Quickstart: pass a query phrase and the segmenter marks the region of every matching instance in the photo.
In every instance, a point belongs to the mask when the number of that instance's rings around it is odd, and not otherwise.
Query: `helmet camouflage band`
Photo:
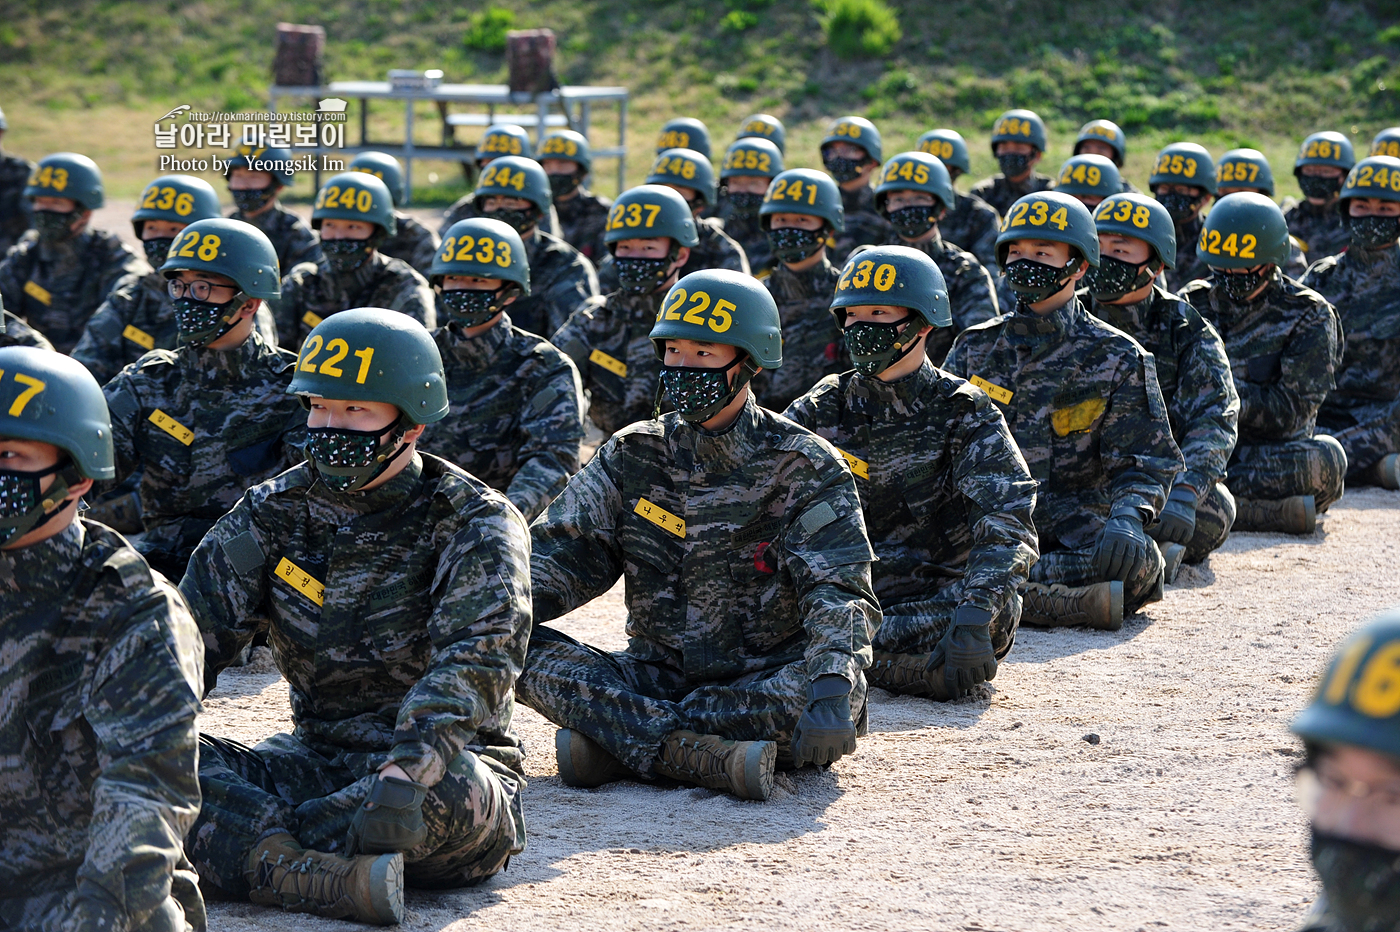
[[[476,158],[479,163],[484,160],[493,160],[501,156],[533,157],[533,149],[527,132],[518,124],[498,123],[488,127],[476,149]]]
[[[694,118],[685,117],[671,119],[663,125],[656,144],[656,155],[668,149],[691,149],[709,158],[712,150],[710,133],[704,123]]]
[[[357,154],[348,166],[348,171],[368,173],[384,182],[390,193],[394,206],[404,203],[406,193],[402,168],[397,159],[386,153],[375,151],[368,151]]]
[[[63,152],[49,155],[41,159],[23,191],[24,198],[45,197],[59,197],[73,200],[82,208],[93,210],[101,208],[104,203],[104,191],[101,173],[96,163],[88,157],[77,153]]]
[[[440,285],[443,277],[448,275],[499,279],[520,285],[523,297],[530,295],[530,272],[526,251],[518,232],[502,221],[485,218],[471,218],[456,222],[448,229],[439,249],[435,254],[428,275],[431,284]]]
[[[388,237],[397,233],[397,223],[393,210],[393,199],[386,184],[374,175],[362,172],[350,171],[333,176],[320,188],[313,208],[311,226],[318,231],[325,218],[367,222],[378,225]]]
[[[449,409],[443,365],[437,345],[425,327],[408,315],[386,309],[365,307],[332,313],[313,329],[300,348],[295,374],[286,393],[305,397],[314,396],[338,400],[380,402],[394,405],[413,424],[429,424],[444,418]]]
[[[679,246],[692,247],[698,244],[698,235],[693,214],[683,198],[672,188],[660,185],[641,185],[625,192],[616,199],[609,211],[604,232],[604,242],[609,245],[627,239],[640,239],[669,236]]]
[[[696,190],[706,207],[712,207],[716,200],[716,185],[714,169],[708,158],[698,151],[682,148],[663,150],[654,161],[645,183],[685,187]]]
[[[1038,239],[1064,243],[1079,251],[1090,266],[1098,267],[1099,261],[1098,232],[1093,218],[1084,204],[1072,196],[1055,191],[1041,191],[1024,196],[1014,203],[1003,220],[996,242],[997,263],[1004,268],[1006,264],[1007,248],[1011,242],[1024,239]]]
[[[1123,130],[1114,122],[1104,119],[1087,122],[1080,130],[1075,142],[1074,154],[1079,155],[1081,144],[1088,141],[1097,141],[1109,145],[1116,153],[1112,159],[1117,167],[1121,168],[1126,156],[1126,136]]]
[[[745,351],[754,364],[768,370],[779,369],[782,364],[782,344],[778,309],[772,296],[762,283],[748,275],[728,270],[712,269],[690,273],[670,288],[661,303],[656,321],[650,333],[658,358],[664,359],[664,342],[669,339],[685,339],[729,345]]]
[[[168,278],[180,270],[202,271],[222,275],[233,280],[248,297],[270,300],[280,297],[280,273],[276,251],[266,234],[251,224],[227,218],[216,218],[197,221],[189,225],[176,236],[159,271]]]
[[[1221,158],[1217,166],[1217,187],[1244,188],[1259,191],[1271,197],[1274,195],[1275,189],[1271,168],[1266,157],[1258,150],[1247,148],[1228,150]]]
[[[781,173],[784,169],[782,153],[776,144],[761,137],[744,137],[731,144],[726,151],[720,172],[721,180],[737,176],[761,177],[770,179]]]
[[[136,237],[141,237],[145,221],[152,220],[175,222],[186,225],[201,220],[219,218],[222,214],[217,194],[212,186],[202,179],[187,175],[165,175],[151,182],[143,191],[138,201],[138,207],[132,218]]]
[[[1383,129],[1373,139],[1368,155],[1375,156],[1400,157],[1400,126]]]
[[[1252,192],[1235,192],[1217,201],[1205,219],[1197,245],[1198,257],[1211,268],[1246,269],[1267,263],[1282,266],[1287,264],[1290,258],[1289,232],[1281,210],[1271,198]]]
[[[1370,156],[1357,163],[1348,174],[1339,196],[1342,202],[1361,197],[1400,201],[1400,158],[1392,157]],[[1349,216],[1349,207],[1343,202],[1341,211],[1343,218]]]
[[[994,122],[991,138],[992,155],[996,155],[996,144],[1003,142],[1017,142],[1030,144],[1038,151],[1044,152],[1047,147],[1047,132],[1043,121],[1035,112],[1025,109],[1013,109],[1005,112]]]
[[[915,147],[918,151],[928,153],[939,159],[951,170],[956,169],[965,175],[971,171],[969,152],[964,138],[958,132],[948,129],[936,129],[925,133],[919,137]]]
[[[892,157],[882,168],[874,195],[876,211],[884,212],[884,204],[890,192],[901,190],[922,191],[933,195],[944,208],[951,209],[956,205],[956,197],[948,170],[942,161],[932,155],[922,152],[905,152]]]
[[[294,173],[292,169],[293,155],[288,149],[277,147],[259,147],[243,144],[234,149],[234,154],[226,161],[225,178],[229,177],[234,169],[240,168],[257,171],[268,171],[271,175],[274,183],[283,187],[290,186],[294,180]]]
[[[47,349],[17,345],[0,348],[0,437],[48,443],[66,452],[81,477],[96,480],[115,478],[114,452],[110,417],[106,400],[96,380],[83,365],[70,357]]]
[[[1159,184],[1178,184],[1199,187],[1212,195],[1216,193],[1217,185],[1213,159],[1204,147],[1196,143],[1182,142],[1168,145],[1158,152],[1148,186],[1154,190]]]
[[[1375,618],[1344,641],[1338,648],[1320,682],[1311,702],[1292,723],[1291,730],[1307,742],[1320,745],[1351,745],[1400,759],[1400,692],[1395,687],[1395,673],[1400,664],[1400,611],[1392,609]]]
[[[1106,156],[1092,155],[1076,155],[1067,160],[1061,167],[1055,190],[1074,196],[1090,196],[1107,197],[1122,191],[1121,177],[1116,165]]]
[[[950,327],[952,323],[949,298],[945,278],[933,260],[922,251],[903,246],[889,245],[863,248],[852,254],[843,269],[834,293],[831,309],[841,327],[845,325],[845,309],[852,306],[885,305],[908,308],[933,327]]]
[[[1356,162],[1352,144],[1344,134],[1332,131],[1324,131],[1308,135],[1300,146],[1294,167],[1294,172],[1296,176],[1302,167],[1309,165],[1320,165],[1336,167],[1348,171]]]
[[[768,114],[754,114],[743,121],[735,139],[761,138],[773,143],[780,153],[785,152],[785,128],[782,122],[777,118]]]
[[[821,148],[836,142],[848,142],[863,148],[871,159],[877,162],[882,161],[882,141],[879,131],[870,120],[857,116],[846,116],[833,121],[820,143]]]
[[[1165,207],[1153,198],[1137,193],[1118,193],[1100,203],[1094,213],[1097,233],[1130,236],[1144,241],[1153,249],[1166,268],[1175,269],[1177,250],[1175,224]]]
[[[481,199],[491,196],[498,196],[520,198],[532,203],[544,215],[548,215],[553,202],[552,190],[548,178],[541,165],[532,158],[520,156],[504,156],[493,160],[482,169],[477,185],[473,193],[473,201],[479,211]]]
[[[585,174],[592,170],[591,148],[587,140],[582,134],[572,130],[561,130],[550,133],[543,139],[537,155],[539,160],[554,159],[571,161],[580,166]]]
[[[770,184],[760,208],[760,227],[768,229],[767,218],[776,213],[795,213],[821,217],[838,233],[845,230],[844,208],[840,190],[834,180],[824,173],[810,169],[789,169],[776,176]]]

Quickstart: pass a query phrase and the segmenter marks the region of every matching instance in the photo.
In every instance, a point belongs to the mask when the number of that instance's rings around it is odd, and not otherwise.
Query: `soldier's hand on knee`
[[[955,613],[953,623],[930,658],[931,665],[937,660],[943,664],[945,685],[954,698],[970,692],[975,685],[994,679],[998,666],[990,634],[990,625],[993,615],[991,611],[971,605],[960,605]]]
[[[1108,580],[1126,580],[1140,570],[1147,561],[1147,541],[1140,515],[1135,509],[1113,514],[1108,520],[1101,534],[1094,556],[1094,569],[1101,577]]]
[[[375,780],[365,801],[354,814],[347,836],[346,851],[347,855],[401,852],[414,848],[426,838],[427,831],[421,812],[428,789],[425,785],[381,772],[380,776]]]
[[[1196,492],[1188,487],[1177,485],[1171,492],[1160,516],[1157,538],[1160,542],[1187,543],[1194,535],[1196,523]]]
[[[842,675],[828,674],[816,678],[808,685],[808,703],[801,716],[793,735],[793,756],[798,766],[810,763],[825,766],[854,751],[856,744],[856,729],[850,706],[851,684]]]

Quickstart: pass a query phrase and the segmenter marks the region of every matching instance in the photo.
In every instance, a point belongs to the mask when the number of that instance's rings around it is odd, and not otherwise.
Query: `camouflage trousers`
[[[956,580],[924,599],[906,598],[881,591],[886,587],[878,586],[883,613],[883,621],[873,641],[874,650],[885,653],[906,654],[926,654],[933,651],[951,626],[954,613],[963,598],[964,587],[961,580]],[[1011,650],[1020,619],[1022,606],[1020,594],[1013,591],[1004,607],[993,618],[990,628],[995,656],[1000,660]]]
[[[351,818],[364,801],[381,764],[388,758],[385,752],[347,752],[324,756],[293,735],[277,734],[253,748],[201,734],[199,778],[203,801],[201,812],[186,841],[186,849],[202,881],[232,895],[247,895],[249,886],[244,873],[249,853],[261,839],[283,830],[294,836],[303,847],[329,853],[343,852]],[[510,856],[523,850],[526,837],[520,795],[526,781],[503,764],[465,750],[451,761],[442,780],[429,790],[422,811],[429,832],[423,843],[405,853],[405,878],[410,887],[447,888],[476,884],[505,868]]]
[[[1360,483],[1365,480],[1372,467],[1387,455],[1400,452],[1400,400],[1393,402],[1380,402],[1344,410],[1334,409],[1324,406],[1318,417],[1318,429],[1324,429],[1340,443],[1346,453],[1347,467],[1346,481]]]
[[[580,642],[547,626],[534,628],[526,664],[516,686],[518,699],[557,725],[578,731],[589,737],[633,771],[645,777],[652,777],[660,746],[670,734],[681,729],[736,740],[772,740],[778,744],[778,766],[792,766],[791,736],[807,702],[808,675],[803,660],[745,675],[729,682],[694,683],[673,666],[642,659],[625,652],[606,652]],[[851,708],[863,734],[867,688],[862,675],[851,693]]]
[[[1238,445],[1228,468],[1228,482],[1236,497],[1248,500],[1275,500],[1302,495],[1314,495],[1316,509],[1319,514],[1342,496],[1349,458],[1341,444],[1330,435],[1316,434],[1311,438],[1270,444]]]
[[[1195,532],[1186,545],[1185,562],[1195,564],[1202,561],[1225,542],[1234,523],[1237,512],[1234,496],[1223,483],[1216,483],[1212,490],[1197,507]],[[1159,525],[1155,523],[1147,528],[1148,534],[1160,542],[1158,535]]]
[[[65,876],[40,877],[23,886],[31,891],[27,896],[0,897],[0,932],[56,932],[74,928],[74,917],[77,912],[76,880],[70,872]],[[193,868],[185,862],[175,865],[170,893],[162,905],[144,917],[129,917],[131,924],[124,927],[133,932],[183,932],[187,929],[203,932],[208,928],[204,903]],[[45,890],[48,886],[60,889]]]
[[[1046,547],[1046,541],[1042,539],[1042,552],[1038,561],[1031,567],[1029,582],[1077,587],[1116,580],[1099,575],[1094,565],[1095,546],[1077,550],[1051,550]],[[1165,564],[1157,544],[1149,537],[1147,543],[1147,559],[1138,571],[1121,579],[1124,585],[1124,616],[1131,615],[1148,603],[1158,601],[1162,598],[1161,580]]]

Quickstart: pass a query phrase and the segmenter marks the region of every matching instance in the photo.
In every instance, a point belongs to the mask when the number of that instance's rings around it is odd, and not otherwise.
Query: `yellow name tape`
[[[654,524],[681,538],[685,536],[685,521],[643,498],[639,498],[635,507],[634,512]]]
[[[869,464],[865,461],[845,451],[838,448],[838,452],[848,463],[854,474],[864,479],[869,479]]]
[[[992,383],[974,374],[970,379],[971,384],[982,390],[996,401],[1002,404],[1009,404],[1014,396],[1012,391]]]
[[[195,437],[194,432],[180,423],[160,409],[156,409],[149,417],[149,421],[188,447]]]
[[[302,318],[302,322],[313,329],[322,322],[323,318],[311,311],[307,311]]]
[[[620,377],[626,377],[628,369],[625,363],[595,348],[590,354],[589,361]]]
[[[283,579],[317,605],[322,607],[324,594],[324,585],[284,556],[279,562],[275,570],[276,576]]]
[[[52,301],[51,293],[35,282],[31,280],[24,284],[23,291],[46,306],[51,305]]]
[[[153,349],[155,344],[155,340],[153,336],[146,332],[132,325],[127,325],[122,332],[122,337],[142,347],[147,350]]]

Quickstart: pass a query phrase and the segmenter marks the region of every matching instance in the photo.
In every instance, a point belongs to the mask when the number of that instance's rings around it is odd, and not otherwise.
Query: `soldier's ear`
[[[239,321],[249,318],[255,315],[262,305],[262,299],[250,298],[240,307],[237,316]]]
[[[94,480],[86,478],[80,482],[70,485],[62,504],[58,507],[67,507],[67,504],[80,498],[85,495],[93,488]]]
[[[677,253],[677,261],[676,266],[677,268],[684,267],[688,262],[691,252],[690,247],[681,246]]]
[[[415,425],[413,428],[405,432],[403,436],[403,442],[405,445],[413,443],[420,439],[426,429],[426,425]]]

